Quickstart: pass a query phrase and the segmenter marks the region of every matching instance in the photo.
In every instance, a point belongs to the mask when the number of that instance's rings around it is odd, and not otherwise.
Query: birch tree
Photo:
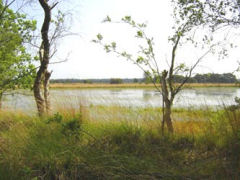
[[[174,4],[173,17],[175,20],[175,26],[173,27],[175,31],[173,35],[169,37],[169,42],[171,45],[171,56],[169,62],[169,69],[162,69],[161,67],[165,60],[156,58],[155,46],[153,37],[149,37],[146,32],[147,25],[144,23],[138,23],[133,20],[130,16],[125,16],[120,22],[128,25],[136,31],[135,37],[145,42],[145,46],[139,45],[139,49],[138,54],[132,54],[126,51],[121,51],[115,42],[107,43],[109,42],[104,42],[103,36],[100,34],[97,35],[97,39],[93,40],[93,42],[100,44],[108,54],[111,52],[130,61],[137,66],[150,78],[156,89],[156,90],[160,92],[162,97],[162,110],[163,114],[162,127],[162,132],[164,132],[164,125],[167,125],[168,132],[173,133],[174,130],[171,115],[171,111],[174,100],[176,96],[182,89],[184,85],[189,79],[192,75],[193,71],[206,55],[207,55],[211,52],[215,45],[209,45],[203,54],[194,60],[191,66],[186,66],[184,63],[178,64],[177,53],[181,46],[184,46],[184,42],[191,42],[196,45],[197,43],[194,39],[194,32],[200,27],[204,25],[204,20],[202,15],[203,7],[195,6],[189,6],[186,13],[175,1]],[[181,74],[185,76],[182,82],[178,84],[175,84],[174,75]],[[109,16],[103,22],[113,22]]]
[[[38,69],[36,77],[34,83],[34,89],[33,87],[35,100],[37,105],[38,113],[41,117],[44,113],[49,113],[50,109],[49,86],[49,82],[52,72],[53,71],[50,72],[48,68],[51,63],[50,61],[57,51],[57,40],[66,36],[66,27],[64,26],[65,14],[60,11],[58,11],[56,17],[54,18],[52,17],[52,13],[53,9],[57,6],[58,2],[54,2],[50,5],[49,1],[45,0],[39,0],[39,3],[42,8],[44,12],[44,19],[41,30],[41,41],[39,49],[39,59],[40,65]],[[53,63],[57,63],[59,62],[55,62]]]

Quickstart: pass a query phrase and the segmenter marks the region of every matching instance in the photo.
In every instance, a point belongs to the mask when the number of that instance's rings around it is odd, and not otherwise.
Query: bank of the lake
[[[78,110],[65,108],[59,109],[58,113],[40,118],[36,116],[23,113],[0,111],[0,179],[87,179],[91,180],[100,179],[136,179],[134,180],[157,179],[175,180],[184,179],[240,179],[240,138],[239,133],[240,125],[240,111],[220,110],[216,111],[206,110],[197,110],[173,109],[173,115],[175,132],[174,135],[165,134],[163,137],[160,126],[161,124],[161,108],[130,108],[114,106],[96,106],[90,107],[80,106]],[[181,121],[177,121],[176,118],[181,118]]]
[[[140,83],[131,83],[117,84],[91,83],[53,83],[49,85],[52,88],[153,88],[155,87],[154,84],[148,83],[150,84]],[[240,84],[238,83],[188,83],[184,86],[187,88],[196,87],[240,87]]]

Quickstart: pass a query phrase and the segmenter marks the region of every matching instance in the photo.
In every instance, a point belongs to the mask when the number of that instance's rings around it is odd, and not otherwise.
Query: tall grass
[[[195,110],[189,111],[182,109],[174,109],[173,116],[175,131],[174,135],[167,134],[162,136],[160,125],[161,117],[159,108],[129,108],[114,106],[92,106],[90,107],[80,106],[79,110],[73,109],[61,109],[52,115],[41,118],[34,116],[21,113],[5,112],[0,112],[0,179],[240,179],[240,110],[232,111],[225,109],[216,111],[204,110]]]

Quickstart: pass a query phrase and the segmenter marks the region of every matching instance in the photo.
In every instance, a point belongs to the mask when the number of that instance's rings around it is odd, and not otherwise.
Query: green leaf
[[[143,32],[141,31],[137,31],[137,37],[142,38],[143,36]]]
[[[103,37],[100,33],[98,35],[97,33],[97,38],[100,42],[103,38]]]
[[[139,56],[136,61],[138,64],[139,64],[143,63],[144,59],[142,56]]]
[[[131,20],[131,16],[125,16],[125,17],[121,19],[125,22],[130,22]]]
[[[116,49],[116,42],[112,42],[111,44],[113,49]]]
[[[111,22],[111,18],[108,16],[102,21],[105,22]]]

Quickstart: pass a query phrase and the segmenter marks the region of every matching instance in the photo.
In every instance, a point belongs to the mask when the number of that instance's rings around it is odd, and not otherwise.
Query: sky
[[[58,52],[51,62],[57,62],[67,59],[66,62],[49,65],[50,70],[53,70],[52,79],[67,78],[89,79],[96,78],[139,78],[143,77],[143,72],[135,65],[128,61],[113,54],[105,52],[101,46],[92,42],[100,32],[107,42],[116,41],[119,48],[123,50],[128,50],[136,53],[138,45],[134,37],[134,33],[130,27],[120,23],[102,23],[102,21],[108,15],[114,20],[118,21],[123,17],[127,15],[132,17],[136,22],[145,22],[148,26],[146,30],[150,37],[154,37],[156,53],[160,69],[166,68],[171,54],[171,45],[168,41],[168,37],[171,35],[174,22],[171,15],[172,11],[171,1],[145,0],[68,0],[60,0],[54,12],[58,9],[71,14],[71,19],[66,23],[70,26],[70,30],[74,35],[66,37],[58,42]],[[232,72],[237,69],[237,60],[240,59],[240,49],[236,48],[228,52],[230,56],[220,61],[216,55],[208,55],[200,64],[198,68],[196,68],[195,73],[219,73]],[[194,48],[188,44],[178,50],[177,55],[177,62],[184,62],[191,66],[195,61],[204,51]],[[39,30],[43,19],[43,13],[37,2],[31,6],[21,10],[28,14],[30,18],[37,19]],[[224,37],[224,33],[220,33],[216,36],[219,40]],[[232,38],[237,42],[236,39]]]

